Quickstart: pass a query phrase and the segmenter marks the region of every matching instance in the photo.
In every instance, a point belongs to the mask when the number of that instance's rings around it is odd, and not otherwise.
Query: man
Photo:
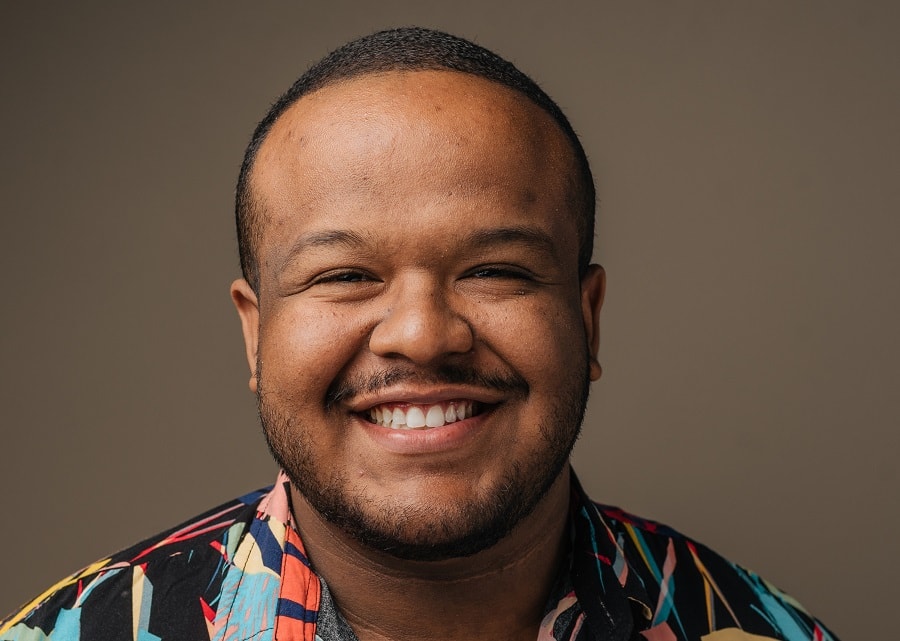
[[[671,529],[587,501],[567,462],[582,420],[590,381],[600,378],[598,321],[605,285],[603,269],[591,263],[595,190],[584,151],[562,112],[533,82],[493,53],[445,34],[415,28],[378,33],[340,48],[308,71],[274,106],[253,135],[239,176],[236,205],[243,276],[230,289],[243,329],[251,381],[269,448],[283,470],[273,488],[243,497],[113,556],[63,581],[0,625],[1,639],[530,639],[790,639],[834,639],[820,623],[766,582]]]

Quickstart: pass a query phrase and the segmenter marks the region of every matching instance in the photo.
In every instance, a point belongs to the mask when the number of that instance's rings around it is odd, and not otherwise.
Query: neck
[[[368,548],[347,537],[324,519],[309,505],[298,491],[292,487],[293,509],[304,545],[316,571],[327,583],[337,606],[360,640],[416,641],[465,639],[518,640],[534,641],[559,568],[564,558],[569,496],[569,471],[567,467],[533,512],[519,523],[508,536],[490,548],[468,557],[432,562],[402,560]]]

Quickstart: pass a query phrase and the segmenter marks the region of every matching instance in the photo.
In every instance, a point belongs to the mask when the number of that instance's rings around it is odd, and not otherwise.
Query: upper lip
[[[391,403],[405,403],[417,405],[423,405],[434,404],[456,400],[470,400],[489,405],[500,403],[505,399],[505,395],[499,391],[462,385],[448,385],[444,386],[430,386],[426,388],[407,386],[396,386],[388,388],[369,394],[360,394],[344,403],[352,412],[363,412],[379,405]]]

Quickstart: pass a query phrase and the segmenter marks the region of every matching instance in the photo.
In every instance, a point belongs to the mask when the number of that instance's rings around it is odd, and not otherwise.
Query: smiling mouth
[[[375,406],[360,414],[371,423],[392,429],[409,430],[419,430],[437,428],[476,416],[485,411],[485,405],[476,401],[468,400],[455,400],[445,402],[422,405],[406,403],[386,403]]]

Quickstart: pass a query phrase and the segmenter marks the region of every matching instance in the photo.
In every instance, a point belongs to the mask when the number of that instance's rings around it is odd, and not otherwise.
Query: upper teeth
[[[368,410],[369,419],[376,424],[395,429],[418,429],[440,427],[446,424],[469,418],[473,415],[473,401],[453,401],[447,403],[428,405],[411,405],[405,404],[401,406],[389,404],[374,407]]]

